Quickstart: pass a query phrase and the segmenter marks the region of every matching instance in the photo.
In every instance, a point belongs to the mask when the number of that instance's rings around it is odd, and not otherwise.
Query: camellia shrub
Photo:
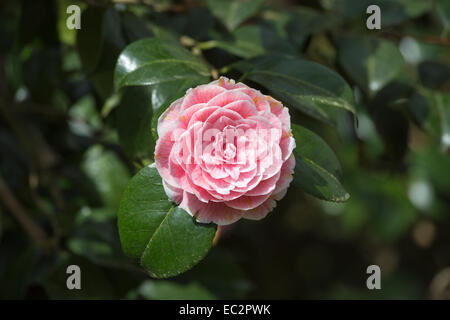
[[[231,224],[242,218],[256,220],[264,218],[285,195],[291,181],[313,195],[325,200],[338,202],[347,200],[349,196],[340,182],[340,165],[334,153],[319,136],[302,126],[291,123],[290,110],[297,110],[332,124],[342,115],[356,112],[351,88],[341,76],[331,69],[295,56],[279,54],[263,54],[254,59],[239,59],[230,66],[240,72],[240,82],[219,75],[204,58],[194,55],[175,41],[156,37],[131,42],[120,54],[114,72],[114,89],[121,93],[129,87],[141,86],[164,101],[151,118],[156,146],[153,155],[154,163],[141,170],[128,184],[120,203],[118,223],[122,246],[127,255],[137,260],[152,276],[164,278],[186,271],[203,258],[211,246],[218,226]],[[246,80],[256,83],[265,94],[244,84]],[[210,8],[225,4],[209,2]],[[147,151],[150,144],[141,146]],[[208,83],[212,76],[218,79]],[[222,10],[232,10],[227,5]]]
[[[29,1],[3,1],[0,5],[0,254],[0,297],[101,298],[239,298],[446,297],[442,279],[448,279],[450,172],[450,9],[448,0],[138,0],[37,0]],[[366,267],[379,264],[383,273],[383,294],[365,290]],[[83,291],[66,290],[66,268],[70,265],[81,267]]]

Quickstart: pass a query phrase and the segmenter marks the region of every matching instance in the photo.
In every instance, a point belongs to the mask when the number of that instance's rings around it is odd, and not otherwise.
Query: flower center
[[[236,147],[235,145],[231,143],[227,143],[224,152],[224,157],[226,160],[230,160],[234,158],[236,154]]]

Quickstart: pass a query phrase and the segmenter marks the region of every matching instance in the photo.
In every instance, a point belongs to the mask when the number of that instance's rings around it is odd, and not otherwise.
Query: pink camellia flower
[[[155,156],[156,167],[162,177],[164,189],[170,200],[176,203],[199,221],[205,223],[213,222],[219,225],[230,224],[242,218],[258,220],[264,218],[276,205],[276,200],[280,200],[284,196],[291,181],[295,162],[292,152],[295,147],[295,141],[291,134],[289,112],[280,102],[241,83],[222,77],[218,80],[188,90],[185,96],[177,100],[160,116],[157,127],[159,138],[156,145]]]

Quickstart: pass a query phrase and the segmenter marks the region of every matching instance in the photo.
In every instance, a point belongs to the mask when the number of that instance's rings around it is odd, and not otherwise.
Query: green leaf
[[[418,67],[418,71],[421,84],[427,88],[445,91],[450,85],[450,66],[447,64],[437,63],[433,61],[425,61],[420,63]]]
[[[326,143],[322,138],[311,131],[298,125],[292,124],[292,129],[293,135],[296,141],[296,147],[294,151],[296,162],[294,173],[294,184],[314,196],[327,201],[342,202],[348,200],[349,195],[343,187],[338,179],[341,175],[341,168],[338,160],[331,148]]]
[[[169,85],[178,89],[181,87],[188,88],[201,83],[209,81],[209,70],[207,65],[201,60],[182,47],[171,42],[168,42],[158,38],[147,38],[135,42],[126,47],[119,57],[114,74],[114,82],[116,90],[126,86],[151,85]]]
[[[211,10],[212,14],[216,17],[225,25],[228,30],[232,31],[237,27],[243,22],[258,12],[267,0],[207,0],[207,7]]]
[[[78,50],[83,67],[102,99],[106,99],[112,92],[113,86],[112,78],[115,64],[120,52],[125,46],[127,42],[123,32],[123,28],[120,14],[112,8],[107,9],[103,9],[96,7],[88,7],[82,14],[81,19],[82,23],[82,27],[77,34],[77,44]]]
[[[448,35],[450,30],[450,2],[449,2],[445,0],[435,0],[434,2],[435,6],[435,10],[442,23],[444,30],[444,34]]]
[[[165,278],[177,275],[190,269],[204,257],[211,247],[217,226],[210,224],[199,224],[186,212],[178,207],[174,207],[165,194],[160,177],[154,165],[142,169],[136,174],[129,183],[122,197],[119,212],[119,232],[124,252],[133,259],[138,260],[143,267],[153,276],[159,278]]]
[[[156,129],[157,119],[162,112],[156,112],[163,106],[167,107],[171,102],[184,94],[186,90],[209,81],[209,68],[202,60],[195,56],[175,42],[163,37],[161,38],[149,38],[136,41],[125,48],[118,59],[114,75],[115,89],[131,86],[149,86],[141,92],[140,96],[147,101],[151,98],[151,109],[146,109],[141,100],[140,107],[135,106],[134,114],[130,114],[129,118],[137,119],[143,116],[140,111],[146,110],[145,119],[141,119],[141,128],[131,128],[129,121],[125,121],[123,127],[127,127],[128,132],[125,139],[122,133],[122,142],[127,143],[133,141],[139,145],[129,148],[133,151],[152,153],[152,148],[147,149],[147,144],[150,140],[150,132],[154,133]],[[137,102],[136,97],[129,96],[128,100],[132,99]],[[145,131],[144,127],[148,127],[149,132]],[[150,112],[155,115],[150,118]],[[153,134],[156,140],[158,135]],[[147,123],[151,124],[149,128]],[[139,139],[135,140],[138,135]]]
[[[146,157],[152,157],[154,150],[154,142],[151,130],[151,122],[153,114],[151,99],[152,90],[148,87],[128,87],[122,96],[121,101],[115,113],[116,121],[120,144],[124,150],[129,156],[141,158]]]
[[[378,133],[384,143],[385,157],[389,158],[391,165],[395,165],[402,161],[408,149],[409,123],[404,111],[403,110],[406,106],[408,99],[412,92],[412,88],[408,85],[398,82],[391,82],[378,91],[367,107],[371,118],[375,125]]]
[[[93,72],[97,66],[99,62],[102,51],[102,47],[104,39],[102,35],[103,31],[103,19],[105,12],[99,8],[94,7],[84,10],[82,14],[83,28],[80,29],[77,34],[77,41],[78,51],[85,70],[89,74]]]
[[[313,34],[321,32],[335,25],[341,21],[341,19],[335,15],[324,13],[307,7],[299,6],[289,9],[289,17],[285,24],[285,29],[290,39],[299,47],[306,41],[307,37]]]
[[[130,176],[127,168],[112,151],[105,151],[103,147],[99,145],[93,145],[86,153],[83,160],[82,168],[85,173],[91,180],[95,186],[105,206],[111,208],[116,209],[119,204],[119,200],[122,193]]]
[[[265,87],[276,97],[283,101],[286,106],[295,108],[313,117],[336,126],[339,116],[344,112],[349,111],[355,113],[352,91],[346,82],[335,72],[321,65],[311,62],[288,56],[269,55],[236,63],[235,68],[245,73],[246,78],[260,84]]]
[[[372,94],[376,92],[389,82],[398,76],[405,67],[405,63],[401,54],[396,45],[388,41],[365,37],[344,37],[338,40],[339,52],[339,62],[351,78],[366,92]]]
[[[227,51],[230,53],[243,58],[250,58],[261,55],[265,53],[273,52],[295,54],[295,49],[287,40],[282,38],[272,26],[261,24],[259,25],[248,25],[240,27],[233,31],[233,39],[229,40],[223,39],[215,40],[204,43],[204,45],[211,47],[217,47]]]
[[[450,94],[446,93],[422,88],[409,98],[408,108],[416,122],[428,132],[435,136],[440,137],[441,146],[444,152],[450,150]]]

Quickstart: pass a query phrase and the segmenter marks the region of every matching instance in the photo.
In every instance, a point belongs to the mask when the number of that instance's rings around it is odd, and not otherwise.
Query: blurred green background
[[[0,299],[224,299],[450,299],[450,0],[400,0],[358,1],[342,0],[298,1],[244,1],[239,11],[248,10],[252,13],[241,22],[236,22],[221,1],[170,0],[74,1],[0,1]],[[293,120],[317,132],[333,147],[343,165],[343,184],[352,197],[345,204],[320,201],[291,186],[286,197],[268,217],[260,221],[241,221],[222,229],[218,241],[206,258],[191,270],[178,277],[166,280],[153,280],[122,253],[116,225],[117,208],[124,186],[137,170],[151,161],[153,141],[150,134],[148,104],[136,103],[143,116],[135,119],[112,89],[112,72],[119,53],[129,43],[151,35],[178,41],[210,63],[217,72],[237,79],[239,75],[227,67],[233,62],[267,53],[282,53],[296,55],[334,69],[352,85],[357,103],[357,119],[345,115],[335,129],[296,111],[291,111]],[[381,5],[382,30],[367,30],[365,10],[369,4]],[[82,290],[68,290],[66,268],[72,264],[80,265],[82,273]],[[66,8],[71,4],[79,5],[83,12],[80,30],[68,30]],[[366,268],[374,263],[381,267],[381,290],[368,290]],[[151,96],[153,107],[158,104],[158,97]]]

